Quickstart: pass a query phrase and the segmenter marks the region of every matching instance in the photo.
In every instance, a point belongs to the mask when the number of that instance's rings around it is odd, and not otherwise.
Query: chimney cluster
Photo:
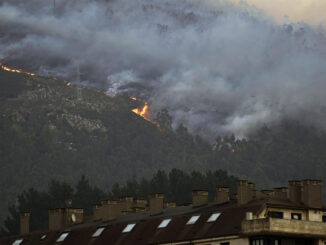
[[[168,202],[164,203],[164,195],[160,193],[149,194],[149,206],[146,199],[135,199],[132,197],[128,196],[110,200],[104,200],[99,204],[93,206],[93,220],[111,221],[116,219],[118,216],[130,213],[149,211],[150,216],[159,215],[163,213],[164,208],[172,208],[176,207],[176,203]],[[77,224],[82,223],[84,218],[82,209],[67,208],[49,209],[49,230],[58,230]],[[193,201],[192,205],[194,208],[203,206],[208,204],[208,191],[204,190],[193,190],[192,195]],[[222,204],[227,202],[230,200],[229,195],[229,188],[224,187],[220,187],[216,189],[217,194],[216,197],[216,204]],[[25,234],[29,233],[30,215],[29,213],[21,213],[20,219],[21,217],[20,226],[21,234]]]
[[[267,197],[274,197],[280,199],[288,199],[294,203],[301,204],[311,208],[322,208],[322,181],[318,180],[308,180],[293,180],[289,181],[289,189],[285,187],[274,188],[274,190],[255,190],[254,185],[246,180],[239,180],[237,184],[237,193],[236,198],[239,205],[246,204],[252,200]],[[164,208],[169,208],[176,207],[176,203],[164,203],[164,195],[160,193],[149,194],[149,207],[146,199],[135,199],[129,196],[123,197],[119,199],[107,200],[103,200],[100,205],[93,206],[93,220],[111,221],[124,214],[139,212],[148,211],[151,216],[163,214]],[[83,213],[83,209],[68,208],[49,209],[49,230],[59,230],[77,224],[82,223],[84,218]],[[193,201],[191,205],[195,208],[204,206],[208,204],[208,190],[192,190],[192,197]],[[223,204],[230,201],[229,192],[229,188],[225,187],[218,187],[216,190],[216,204]],[[20,230],[21,234],[25,234],[29,233],[30,213],[21,213],[20,218]],[[246,219],[252,219],[252,213],[246,213]]]
[[[260,190],[262,191],[255,190],[254,185],[246,180],[239,180],[237,186],[237,200],[239,205],[243,205],[254,199],[262,198],[271,196],[280,199],[287,199],[289,195],[290,200],[295,203],[304,205],[311,208],[322,208],[322,181],[318,180],[305,180],[301,181],[297,180],[293,180],[289,181],[289,188],[285,187],[274,188],[274,190]]]
[[[102,204],[97,204],[93,206],[93,220],[99,220],[108,221],[115,220],[118,216],[123,215],[130,213],[145,211],[147,208],[147,200],[143,199],[133,199],[135,198],[129,196],[125,196],[118,199],[104,200],[100,203]]]
[[[281,199],[287,199],[287,192],[288,188],[284,187],[274,188],[274,190],[256,190],[253,183],[249,182],[246,180],[239,180],[237,184],[237,196],[236,196],[238,204],[241,205],[245,204],[251,201],[251,200],[268,197],[273,197],[271,196]]]
[[[290,196],[290,200],[295,203],[301,203],[308,207],[315,208],[321,208],[322,206],[322,181],[318,180],[312,180],[308,179],[303,181],[293,180],[289,181],[289,185],[290,187],[289,192]]]
[[[110,221],[116,219],[118,216],[130,213],[149,211],[150,216],[158,215],[163,213],[164,208],[171,208],[176,207],[176,203],[172,203],[170,202],[164,203],[164,195],[161,193],[154,193],[149,195],[149,206],[147,206],[147,200],[141,199],[134,199],[131,197],[124,197],[119,199],[111,200],[106,200],[102,201],[101,205],[95,205],[93,208],[94,214],[92,219],[97,220]],[[192,193],[193,202],[192,205],[194,207],[200,207],[208,204],[208,191],[204,190],[193,190]],[[230,200],[229,195],[229,188],[221,187],[216,189],[217,192],[216,201],[219,204],[225,203]]]
[[[71,226],[75,224],[78,224],[83,222],[83,209],[67,208],[56,208],[58,209],[53,209],[49,210],[49,230],[57,230]]]

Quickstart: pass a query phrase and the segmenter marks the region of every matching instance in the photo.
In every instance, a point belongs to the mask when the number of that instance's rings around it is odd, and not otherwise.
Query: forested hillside
[[[108,189],[116,182],[123,183],[133,178],[150,177],[155,170],[162,169],[168,170],[177,167],[187,170],[194,169],[209,169],[209,162],[212,156],[212,149],[210,145],[198,136],[195,140],[181,124],[175,134],[171,129],[171,120],[166,111],[162,111],[158,116],[160,127],[146,120],[131,111],[135,108],[141,107],[143,102],[133,100],[126,96],[119,96],[112,98],[105,95],[103,91],[95,91],[87,89],[82,90],[82,100],[77,99],[76,87],[68,86],[62,81],[51,78],[39,77],[0,71],[0,156],[1,162],[0,180],[1,210],[5,210],[7,206],[14,201],[16,195],[26,188],[30,187],[41,188],[46,185],[51,178],[65,180],[70,183],[75,183],[82,174],[86,174],[92,183],[96,184],[102,188]]]
[[[133,179],[139,180],[143,177],[149,178],[158,170],[164,169],[166,171],[177,168],[187,171],[198,170],[202,171],[223,169],[241,178],[248,178],[262,187],[285,185],[290,178],[318,178],[326,181],[326,137],[325,133],[311,127],[302,125],[298,122],[288,120],[278,125],[263,128],[243,139],[238,139],[232,135],[216,137],[216,142],[209,143],[199,136],[191,135],[183,125],[179,125],[174,131],[171,127],[172,120],[166,110],[159,112],[154,120],[161,126],[152,123],[133,113],[132,109],[143,106],[143,102],[131,99],[127,96],[108,97],[101,91],[82,89],[83,100],[77,100],[76,87],[67,85],[62,81],[51,78],[26,75],[0,71],[0,194],[2,198],[0,205],[1,210],[7,210],[7,206],[15,202],[15,197],[24,190],[32,186],[41,191],[52,178],[75,185],[81,175],[85,174],[92,184],[95,184],[105,191],[110,190],[115,182],[122,184]],[[1,212],[1,220],[8,214]]]

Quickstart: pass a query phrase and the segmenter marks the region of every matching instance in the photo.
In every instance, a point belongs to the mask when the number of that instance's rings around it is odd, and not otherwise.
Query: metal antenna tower
[[[76,74],[77,78],[76,76],[77,84],[77,98],[78,100],[82,100],[82,94],[81,85],[81,81],[80,76],[81,76],[79,63],[77,66],[77,72]]]

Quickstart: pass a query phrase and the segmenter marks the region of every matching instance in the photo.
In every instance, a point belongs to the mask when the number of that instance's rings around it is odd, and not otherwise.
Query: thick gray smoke
[[[23,68],[29,71],[41,74],[52,74],[70,80],[74,78],[77,64],[80,64],[83,80],[90,86],[102,87],[110,92],[126,93],[144,98],[149,101],[155,112],[167,107],[176,124],[183,123],[193,132],[212,137],[218,134],[231,133],[241,136],[248,134],[263,124],[274,124],[285,118],[297,119],[301,121],[325,127],[326,111],[326,40],[322,30],[316,30],[303,23],[280,26],[261,12],[245,5],[235,6],[223,1],[203,0],[73,0],[56,0],[55,10],[51,0],[0,0],[0,59],[9,65]]]

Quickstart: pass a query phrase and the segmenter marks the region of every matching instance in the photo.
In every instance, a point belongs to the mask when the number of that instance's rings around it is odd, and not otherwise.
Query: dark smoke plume
[[[144,98],[149,101],[155,112],[167,107],[176,124],[183,122],[191,131],[208,137],[231,132],[243,137],[263,124],[271,125],[285,118],[295,119],[325,128],[326,110],[326,42],[323,30],[314,29],[303,23],[282,26],[267,17],[261,12],[245,5],[235,6],[225,1],[211,0],[72,0],[56,0],[55,10],[51,0],[0,0],[0,59],[6,64],[44,75],[53,74],[68,80],[73,80],[79,63],[84,84],[103,88],[111,92],[126,93]]]

